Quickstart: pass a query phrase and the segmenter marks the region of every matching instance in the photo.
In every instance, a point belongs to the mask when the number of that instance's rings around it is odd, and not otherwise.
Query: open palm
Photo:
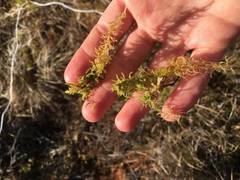
[[[218,61],[222,56],[225,49],[234,37],[238,34],[240,25],[240,8],[238,0],[170,0],[113,0],[91,32],[74,56],[66,68],[64,76],[67,83],[76,83],[79,77],[86,72],[95,56],[95,50],[98,46],[101,40],[102,35],[106,33],[110,23],[127,8],[127,15],[122,26],[117,35],[119,39],[128,31],[132,24],[136,22],[137,26],[130,34],[113,59],[112,63],[108,68],[105,78],[94,90],[88,100],[83,104],[82,113],[86,120],[91,122],[95,122],[99,120],[111,106],[117,97],[112,91],[112,83],[116,76],[122,73],[126,75],[137,70],[151,51],[156,42],[161,42],[162,46],[155,56],[148,67],[152,69],[166,65],[168,60],[174,57],[184,55],[188,50],[192,52],[191,57],[198,59],[202,59],[212,61]],[[208,73],[184,78],[180,81],[165,103],[162,110],[162,115],[166,120],[173,121],[188,111],[197,101],[207,84],[209,77]],[[136,92],[125,104],[117,115],[115,121],[116,125],[119,130],[127,132],[133,130],[139,120],[146,114],[148,110],[137,97],[141,94]],[[90,101],[94,101],[94,109],[91,104]]]

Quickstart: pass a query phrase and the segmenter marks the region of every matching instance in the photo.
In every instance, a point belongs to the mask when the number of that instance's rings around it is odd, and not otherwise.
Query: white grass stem
[[[92,9],[88,10],[77,9],[69,6],[61,2],[51,1],[53,2],[43,3],[36,2],[34,1],[29,1],[33,4],[37,6],[44,7],[49,6],[56,5],[64,7],[64,8],[72,11],[78,13],[95,13],[100,15],[104,14],[103,13],[97,10]]]
[[[0,126],[0,134],[2,133],[4,121],[5,116],[9,109],[13,100],[13,90],[14,74],[14,70],[17,54],[19,47],[18,38],[19,40],[18,33],[19,35],[18,29],[22,7],[19,7],[17,10],[17,18],[15,26],[15,35],[13,44],[12,51],[10,51],[11,55],[10,54],[11,60],[10,58],[11,63],[10,72],[10,79],[9,90],[9,94],[8,103],[1,115]]]

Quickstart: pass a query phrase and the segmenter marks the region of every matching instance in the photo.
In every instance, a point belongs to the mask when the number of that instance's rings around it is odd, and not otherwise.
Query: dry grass
[[[13,98],[10,109],[5,117],[3,131],[0,137],[0,177],[8,179],[112,179],[153,179],[170,178],[181,179],[185,178],[198,179],[235,179],[240,178],[239,164],[240,160],[240,105],[240,79],[240,43],[238,42],[229,49],[227,56],[236,62],[235,72],[230,72],[226,74],[215,73],[204,96],[190,113],[178,124],[168,124],[151,113],[143,119],[135,132],[123,135],[114,128],[113,117],[120,108],[121,102],[116,103],[113,108],[99,124],[88,124],[81,118],[80,107],[81,102],[77,96],[71,97],[64,94],[66,87],[63,81],[63,71],[69,59],[85,37],[98,18],[97,14],[77,14],[58,6],[40,8],[30,5],[29,1],[18,1],[23,2],[19,25],[19,46],[14,70],[13,93]],[[11,63],[11,53],[14,37],[17,13],[16,2],[12,0],[0,0],[0,95],[0,111],[3,112],[9,100],[9,78]],[[103,10],[106,5],[103,1],[88,1],[78,0],[70,1],[61,1],[73,7],[83,9],[94,9]]]

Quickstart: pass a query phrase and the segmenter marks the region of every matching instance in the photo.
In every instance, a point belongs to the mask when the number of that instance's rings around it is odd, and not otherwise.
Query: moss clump
[[[139,70],[135,74],[131,74],[127,77],[123,75],[115,80],[113,86],[113,90],[118,96],[123,97],[127,99],[131,96],[133,92],[139,92],[143,94],[140,96],[140,100],[149,108],[160,113],[161,109],[161,103],[162,103],[160,95],[165,87],[174,85],[178,80],[179,78],[183,78],[187,76],[191,76],[203,73],[210,72],[213,70],[222,68],[222,66],[211,62],[207,62],[202,60],[197,60],[181,56],[173,59],[169,61],[169,65],[166,67],[161,67],[154,70],[149,70],[140,66]]]
[[[95,60],[91,62],[91,66],[85,74],[84,76],[80,77],[79,82],[76,84],[69,84],[69,89],[65,92],[68,94],[80,94],[83,100],[87,98],[94,87],[96,87],[99,82],[99,81],[103,79],[106,72],[106,68],[109,63],[110,63],[112,59],[112,55],[115,48],[117,32],[122,24],[123,20],[126,16],[126,11],[125,11],[117,17],[116,18],[110,25],[110,27],[107,33],[102,37],[102,41],[100,45],[96,51],[96,55]]]

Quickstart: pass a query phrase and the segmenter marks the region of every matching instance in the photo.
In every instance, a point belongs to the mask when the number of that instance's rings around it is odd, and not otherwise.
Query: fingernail
[[[162,114],[160,114],[163,119],[169,122],[172,122],[179,121],[181,117],[181,115],[176,113],[176,112],[173,111],[173,109],[165,105],[166,106],[163,106],[161,113]]]
[[[124,123],[125,122],[119,119],[116,119],[115,121],[115,125],[119,131],[126,133],[133,131],[133,128],[131,128],[127,125]]]
[[[82,110],[82,114],[84,118],[85,119],[89,122],[92,122],[93,123],[98,121],[99,119],[96,111],[95,110],[95,105],[94,103],[90,103],[86,101],[85,102],[83,105]]]
[[[115,120],[115,125],[119,131],[123,132],[127,132],[123,126],[122,122],[118,119]]]

